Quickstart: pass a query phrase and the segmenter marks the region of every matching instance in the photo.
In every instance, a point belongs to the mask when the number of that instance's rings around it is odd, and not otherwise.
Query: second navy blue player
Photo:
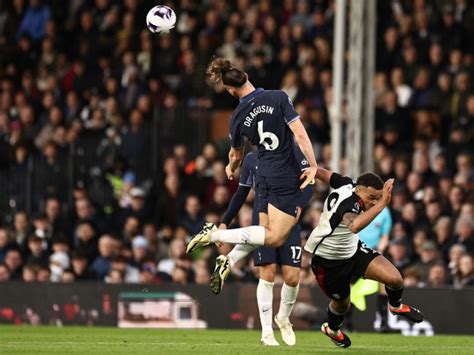
[[[298,295],[299,287],[299,275],[302,251],[300,234],[301,228],[298,221],[293,227],[285,243],[277,248],[262,246],[253,251],[254,264],[259,267],[259,282],[257,288],[257,301],[262,329],[261,342],[265,345],[279,346],[279,344],[275,338],[272,325],[273,319],[273,287],[276,274],[277,264],[281,269],[284,283],[281,289],[280,308],[274,319],[281,331],[284,343],[292,347],[297,342],[289,318]],[[257,152],[253,151],[245,155],[240,174],[239,187],[232,199],[219,227],[221,229],[226,229],[244,204],[252,188],[255,190],[258,177],[259,167]],[[222,285],[220,275],[219,260],[226,257],[220,256],[217,261],[215,270],[211,278],[211,288],[214,293],[220,293]],[[227,256],[231,268],[243,257],[238,244]],[[302,192],[298,205],[300,210],[307,204],[312,195],[312,186],[307,186]],[[295,155],[301,172],[309,166],[299,149],[294,146]],[[257,226],[259,222],[259,199],[257,194],[254,201],[252,224]]]

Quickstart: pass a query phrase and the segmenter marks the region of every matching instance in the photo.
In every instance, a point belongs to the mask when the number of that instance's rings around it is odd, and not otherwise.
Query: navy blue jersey
[[[241,99],[232,116],[229,134],[232,148],[239,148],[243,146],[245,139],[257,147],[258,154],[259,176],[264,177],[300,177],[300,167],[293,150],[294,141],[293,134],[288,125],[299,117],[290,99],[286,93],[280,90],[264,90],[259,88]]]

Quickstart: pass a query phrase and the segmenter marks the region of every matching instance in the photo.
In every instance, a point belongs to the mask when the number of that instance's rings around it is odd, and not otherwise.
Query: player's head
[[[384,185],[383,181],[376,173],[367,172],[362,174],[357,178],[356,185],[356,193],[362,200],[364,204],[364,210],[367,210],[377,203],[380,199],[382,195],[383,185]]]
[[[242,95],[242,88],[248,84],[248,75],[244,71],[232,66],[231,62],[226,59],[218,57],[214,57],[208,66],[207,73],[211,80],[216,83],[222,82],[225,88],[230,94],[239,99]]]

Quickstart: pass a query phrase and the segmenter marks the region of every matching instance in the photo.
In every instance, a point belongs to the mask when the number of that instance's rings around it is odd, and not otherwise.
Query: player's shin
[[[386,291],[388,296],[389,303],[392,308],[396,309],[401,307],[401,298],[404,288],[403,286],[399,288],[395,289],[390,287],[386,285],[385,288]]]
[[[290,315],[292,311],[298,295],[299,291],[299,285],[293,287],[288,285],[284,283],[281,289],[281,297],[279,310],[277,315],[277,319],[281,322],[287,322]]]
[[[260,279],[257,288],[257,301],[259,310],[261,326],[262,326],[262,338],[269,334],[273,333],[272,322],[272,318],[273,310],[272,312],[273,298],[273,287],[274,283]]]
[[[249,226],[249,227],[233,229],[223,230],[217,230],[212,233],[211,238],[211,242],[215,243],[218,242],[234,244],[251,244],[259,246],[264,245],[265,237],[265,228],[261,226]]]
[[[236,263],[243,259],[250,253],[259,246],[248,244],[238,244],[227,254],[228,260],[229,258],[230,267],[233,268]]]
[[[330,303],[327,310],[328,318],[328,325],[331,331],[335,334],[337,334],[342,326],[344,320],[344,316],[345,312],[340,312],[334,309],[334,308],[331,303]]]

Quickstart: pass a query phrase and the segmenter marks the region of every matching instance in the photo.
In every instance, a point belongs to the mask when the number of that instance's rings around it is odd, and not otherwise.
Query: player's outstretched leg
[[[199,247],[203,247],[213,243],[219,242],[233,244],[251,244],[259,246],[264,245],[265,239],[265,228],[261,226],[252,226],[241,228],[231,229],[225,230],[219,229],[212,223],[206,223],[201,231],[197,234],[193,236],[187,245],[186,249],[186,253],[190,253]]]
[[[333,300],[329,305],[327,310],[328,318],[328,322],[323,323],[321,327],[321,331],[330,338],[333,343],[340,347],[346,348],[351,345],[351,341],[349,337],[340,329],[343,323],[345,313],[350,306],[350,301],[349,297],[342,301],[337,301]]]
[[[186,247],[186,253],[190,253],[194,251],[195,249],[199,247],[203,247],[209,245],[211,242],[211,236],[213,231],[217,230],[217,228],[215,224],[211,223],[205,223],[202,229],[198,234],[194,235],[188,243]]]
[[[385,284],[385,289],[387,293],[389,301],[389,309],[392,314],[400,316],[417,323],[422,322],[424,318],[423,314],[418,309],[402,303],[402,295],[404,288],[402,276],[395,266],[384,257],[380,255],[371,261],[366,270],[364,277],[368,279],[372,279]]]

